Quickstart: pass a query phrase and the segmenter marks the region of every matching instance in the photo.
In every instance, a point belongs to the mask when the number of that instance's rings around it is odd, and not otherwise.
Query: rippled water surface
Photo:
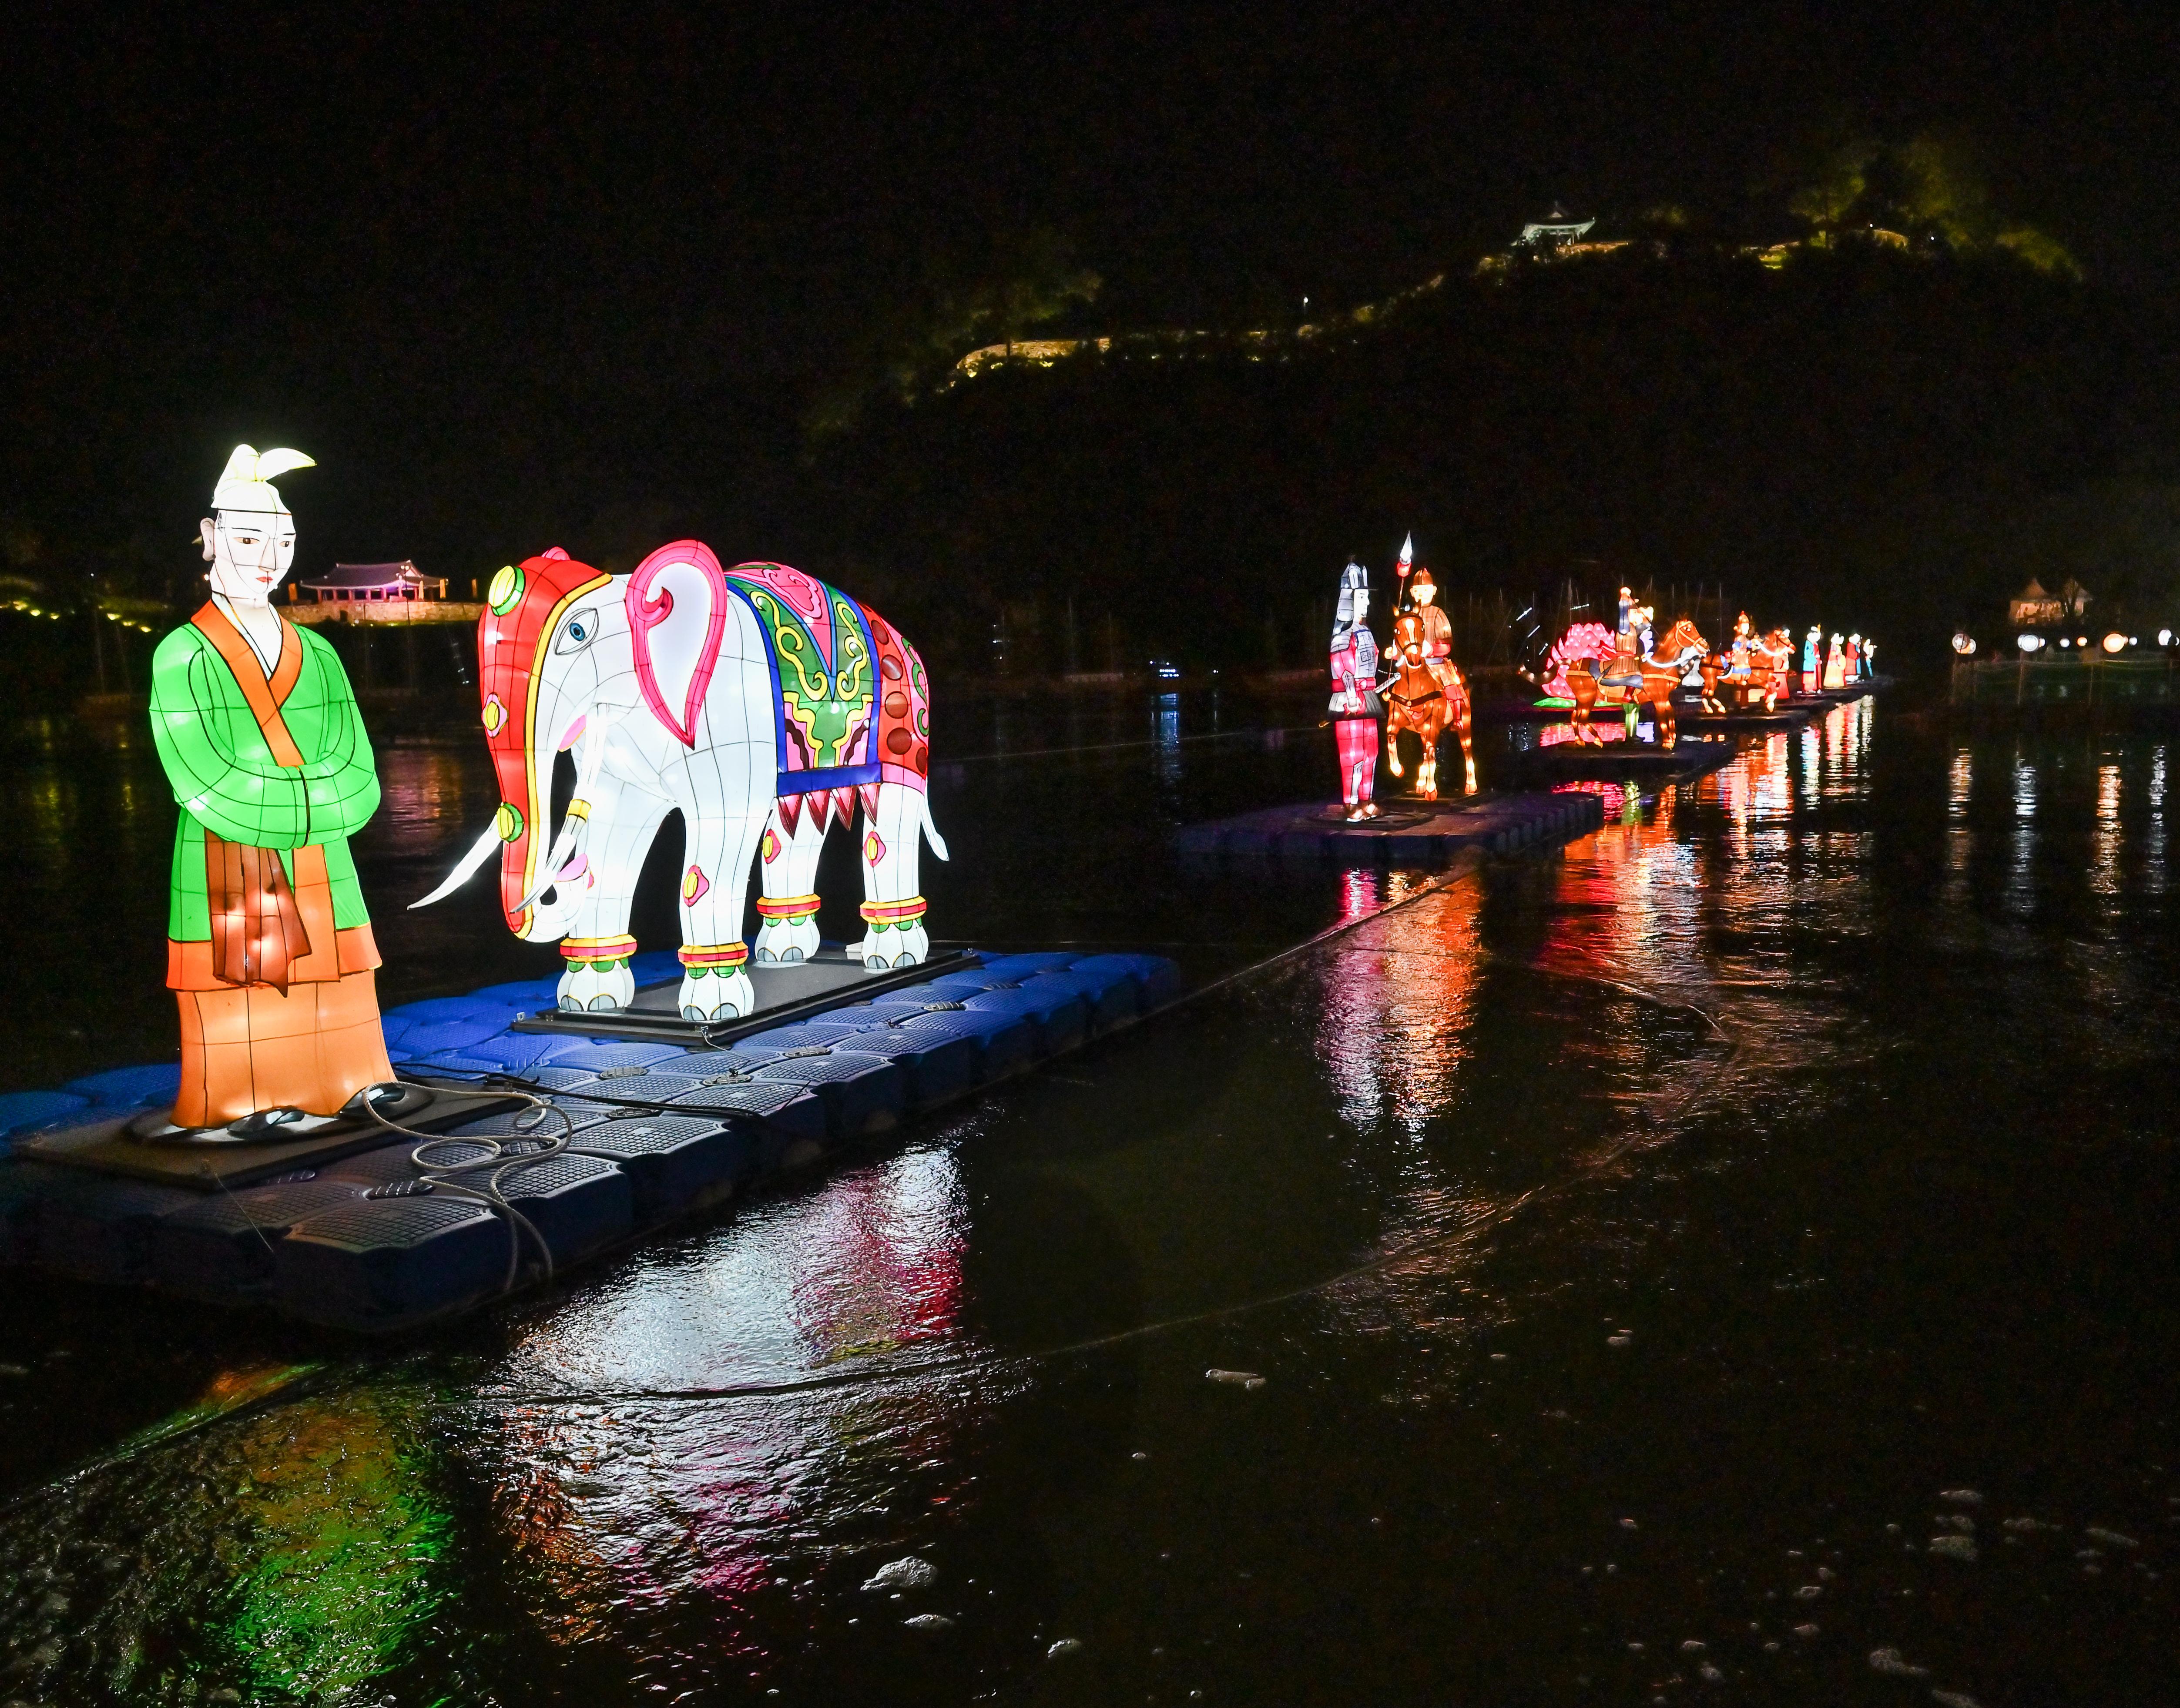
[[[2168,1691],[2180,1465],[2175,1463],[2174,922],[2167,892],[2168,745],[2159,737],[1967,735],[1868,703],[1753,744],[1721,772],[1646,805],[1607,788],[1608,828],[1565,852],[1462,879],[1181,865],[1167,849],[1173,824],[1320,792],[1332,769],[1313,710],[1195,697],[961,714],[942,744],[933,803],[955,859],[927,874],[935,931],[987,945],[1159,947],[1206,983],[1353,924],[1046,1073],[437,1334],[382,1346],[14,1275],[0,1283],[0,1700],[49,1703],[1253,1702],[2147,1702]],[[96,743],[60,728],[28,731],[1,777],[8,867],[18,874],[12,1086],[170,1052],[159,941],[172,816],[146,740]],[[482,884],[427,914],[405,914],[491,810],[481,744],[458,734],[381,743],[388,805],[358,847],[395,1001],[550,969],[553,953],[506,937]],[[823,925],[840,936],[854,920],[845,849]],[[672,941],[665,901],[636,924],[648,947]]]

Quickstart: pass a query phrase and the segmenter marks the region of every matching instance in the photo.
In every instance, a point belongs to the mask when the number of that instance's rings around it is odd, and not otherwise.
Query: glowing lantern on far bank
[[[2031,633],[2023,633],[2017,637],[2017,645],[2023,654],[2032,654],[2041,649],[2045,644],[2043,637]]]
[[[2106,654],[2117,654],[2125,649],[2128,643],[2128,638],[2122,634],[2113,632],[2106,634],[2102,640],[2102,648]]]
[[[1952,639],[1952,648],[1957,656],[1967,656],[1972,655],[1976,651],[1977,644],[1974,638],[1963,633],[1956,633]]]

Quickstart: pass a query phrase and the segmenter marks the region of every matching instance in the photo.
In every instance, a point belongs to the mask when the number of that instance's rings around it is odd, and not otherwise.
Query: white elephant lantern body
[[[928,812],[929,689],[918,655],[879,615],[813,578],[781,564],[747,563],[726,570],[703,544],[685,541],[654,551],[630,577],[609,576],[554,549],[495,576],[479,627],[482,716],[502,795],[494,829],[471,854],[478,861],[499,847],[502,908],[516,936],[562,943],[561,1008],[608,1012],[633,1000],[629,919],[634,882],[665,815],[678,809],[684,821],[687,863],[680,881],[682,1013],[711,1021],[750,1013],[755,1007],[741,933],[752,858],[759,873],[757,961],[801,961],[817,952],[815,868],[826,830],[862,816],[865,935],[855,952],[869,966],[914,964],[928,954],[918,875],[922,838],[946,856]],[[555,835],[546,838],[555,755],[575,751],[577,785]]]

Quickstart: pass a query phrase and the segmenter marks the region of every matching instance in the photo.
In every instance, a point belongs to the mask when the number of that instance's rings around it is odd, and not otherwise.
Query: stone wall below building
[[[443,623],[475,623],[485,609],[481,602],[449,601],[398,600],[382,601],[310,602],[281,603],[278,608],[293,623],[314,625],[347,622],[399,626]]]

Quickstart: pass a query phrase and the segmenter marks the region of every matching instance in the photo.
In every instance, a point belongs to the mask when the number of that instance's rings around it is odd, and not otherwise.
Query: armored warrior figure
[[[392,1079],[374,987],[379,958],[347,840],[371,818],[381,799],[372,753],[344,667],[325,640],[282,618],[270,596],[294,560],[293,518],[270,479],[313,463],[298,452],[240,447],[231,456],[201,531],[212,596],[188,623],[166,636],[154,653],[151,712],[157,750],[181,810],[171,873],[168,983],[179,997],[184,1075],[172,1119],[181,1129],[221,1126],[254,1112],[284,1108],[330,1116],[367,1085]]]
[[[1380,743],[1379,722],[1383,709],[1376,688],[1379,651],[1366,621],[1369,595],[1366,570],[1351,558],[1343,572],[1329,656],[1332,690],[1328,706],[1337,745],[1343,797],[1348,821],[1357,821],[1379,816],[1373,798]]]

